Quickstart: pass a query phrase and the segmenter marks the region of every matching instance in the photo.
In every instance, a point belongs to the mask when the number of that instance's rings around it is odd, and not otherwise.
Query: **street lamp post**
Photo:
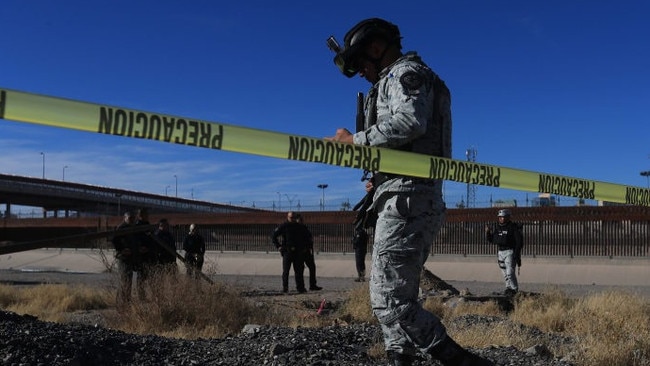
[[[281,196],[280,192],[276,192],[278,196],[278,211],[281,211]]]
[[[647,186],[649,190],[650,188],[650,171],[643,171],[639,173],[641,174],[639,175],[646,177],[647,179]]]
[[[45,179],[45,154],[44,152],[40,152],[40,153],[42,156],[42,179]]]
[[[168,196],[168,189],[172,186],[168,185],[165,187],[165,196]]]
[[[175,197],[178,198],[178,179],[177,175],[174,175],[175,181]]]
[[[328,184],[321,184],[317,185],[317,187],[322,190],[321,209],[321,211],[325,211],[325,190],[328,186]]]
[[[69,167],[66,165],[67,166],[63,166],[62,173],[62,181],[66,182],[65,181],[65,169]]]

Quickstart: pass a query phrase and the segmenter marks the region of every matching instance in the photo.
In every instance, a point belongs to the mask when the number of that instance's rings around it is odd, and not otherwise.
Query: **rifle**
[[[358,212],[353,223],[355,229],[355,233],[361,231],[365,232],[365,228],[371,227],[375,226],[373,220],[368,220],[367,214],[367,210],[372,203],[374,190],[369,192],[354,206],[353,211],[358,211]],[[356,133],[365,130],[364,96],[363,92],[358,92],[357,96],[356,121]],[[361,179],[363,181],[367,180],[369,172],[365,170],[363,176]]]
[[[364,102],[364,95],[362,92],[358,92],[357,96],[356,117],[356,132],[359,132],[365,129],[365,125]]]
[[[353,207],[353,211],[358,211],[353,224],[355,232],[362,230],[368,227],[366,218],[367,214],[367,210],[372,203],[373,193],[374,195],[374,190],[369,192]]]

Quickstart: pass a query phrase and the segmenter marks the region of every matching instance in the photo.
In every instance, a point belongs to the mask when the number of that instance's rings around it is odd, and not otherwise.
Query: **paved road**
[[[64,272],[58,271],[29,271],[0,269],[0,284],[27,286],[42,284],[77,284],[107,286],[115,285],[116,281],[115,274],[105,272],[95,273]],[[209,277],[218,281],[223,281],[239,288],[259,294],[278,295],[282,289],[280,275],[242,275],[214,274]],[[622,290],[640,294],[650,300],[650,286],[622,286],[600,285],[558,284],[557,285],[534,283],[526,283],[521,285],[521,290],[528,292],[543,292],[551,286],[555,286],[571,296],[581,296],[594,292],[601,292],[607,290]],[[342,297],[346,292],[363,284],[355,282],[349,277],[318,277],[318,285],[324,287],[323,291],[309,293],[325,297]],[[447,283],[459,290],[467,289],[474,295],[487,295],[504,290],[501,282],[464,281],[446,280]],[[290,285],[294,285],[293,274],[290,278]],[[296,293],[292,286],[290,294]]]
[[[632,291],[650,297],[650,260],[625,260],[597,259],[585,260],[558,258],[554,259],[524,258],[524,265],[521,270],[520,287],[523,291],[539,292],[551,286],[558,286],[569,293],[577,295],[614,288]],[[51,283],[110,283],[113,279],[106,271],[106,261],[113,261],[112,252],[104,253],[95,250],[43,249],[0,256],[0,282],[20,284]],[[209,252],[206,258],[205,272],[231,283],[263,291],[275,291],[280,289],[280,257],[278,253],[231,253]],[[458,289],[467,289],[478,296],[504,290],[501,275],[493,257],[455,257],[433,256],[426,264],[427,269]],[[353,254],[319,254],[316,259],[319,282],[326,290],[343,291],[358,285],[353,279],[355,275]]]

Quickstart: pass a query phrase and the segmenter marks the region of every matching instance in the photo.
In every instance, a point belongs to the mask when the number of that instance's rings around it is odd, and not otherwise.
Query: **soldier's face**
[[[375,83],[379,81],[378,72],[374,63],[370,62],[364,58],[360,58],[360,59],[357,63],[359,66],[358,71],[359,69],[359,75],[364,78],[369,82],[374,85]]]
[[[364,78],[373,85],[379,81],[379,74],[384,63],[384,58],[388,45],[384,42],[376,40],[368,44],[364,49],[360,51],[355,62],[357,68],[360,76]]]

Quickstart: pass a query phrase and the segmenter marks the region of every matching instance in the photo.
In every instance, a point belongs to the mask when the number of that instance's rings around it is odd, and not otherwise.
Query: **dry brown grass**
[[[603,365],[619,366],[630,365],[650,365],[650,305],[646,300],[635,294],[617,291],[610,291],[591,295],[576,302],[568,316],[570,322],[566,332],[581,337],[581,344],[580,355],[586,364],[597,362]]]
[[[0,304],[3,309],[20,314],[28,314],[36,316],[40,319],[46,321],[61,322],[66,320],[65,314],[81,310],[93,310],[104,309],[110,306],[112,302],[111,297],[106,291],[99,291],[95,288],[85,286],[47,285],[41,285],[33,287],[21,288],[15,288],[5,285],[0,285]]]
[[[360,285],[350,290],[349,289],[347,300],[339,310],[339,316],[349,322],[366,323],[378,324],[378,323],[372,312],[370,304],[369,287],[367,283],[360,283]]]
[[[153,275],[147,290],[148,300],[142,301],[135,297],[131,303],[122,307],[108,320],[111,327],[138,334],[159,334],[167,337],[191,339],[202,338],[216,338],[239,333],[246,324],[272,325],[292,327],[312,327],[325,325],[323,318],[317,315],[314,310],[297,307],[293,304],[282,303],[274,300],[260,301],[242,297],[237,289],[229,285],[217,282],[213,284],[202,281],[196,281],[183,275],[170,276],[163,274]]]
[[[523,324],[536,327],[551,332],[566,332],[568,324],[568,312],[575,306],[577,299],[570,297],[556,287],[548,287],[540,297],[519,297],[515,311],[510,314],[510,318],[514,321]]]
[[[507,313],[501,310],[496,302],[491,301],[483,303],[454,302],[452,307],[440,298],[429,297],[422,306],[443,319],[443,323],[450,324],[456,318],[469,314],[501,317],[504,322],[480,324],[469,327],[460,327],[448,326],[448,331],[459,343],[469,347],[480,348],[491,346],[514,346],[520,349],[524,349],[540,343],[540,339],[529,331],[526,327],[536,328],[546,333],[575,337],[577,345],[546,344],[555,355],[570,355],[576,364],[586,366],[650,366],[650,304],[644,297],[624,292],[603,292],[579,298],[570,297],[556,287],[547,287],[539,297],[517,296],[514,311]],[[362,286],[351,290],[348,302],[341,310],[341,315],[350,320],[376,323],[369,306],[368,286]],[[371,356],[381,359],[383,352],[383,346],[380,339],[370,350]]]
[[[147,301],[135,300],[116,311],[114,289],[91,288],[84,286],[44,285],[23,288],[0,285],[0,308],[22,314],[30,314],[48,321],[65,321],[67,313],[83,310],[103,310],[108,327],[139,334],[157,334],[169,337],[190,339],[219,337],[239,333],[245,324],[254,324],[296,327],[317,327],[344,322],[362,322],[377,324],[369,305],[368,284],[361,284],[350,291],[346,300],[339,309],[325,316],[317,315],[313,308],[318,305],[298,301],[288,302],[286,297],[270,297],[253,300],[242,297],[236,289],[221,283],[211,284],[193,281],[182,275],[171,277],[159,275],[152,278]],[[459,343],[470,347],[483,348],[491,345],[516,347],[522,349],[538,344],[539,340],[526,330],[535,327],[543,332],[575,337],[577,343],[570,348],[548,345],[556,355],[570,354],[576,364],[583,366],[650,366],[650,303],[643,297],[630,293],[612,291],[593,294],[579,298],[572,298],[556,288],[548,288],[538,297],[517,296],[514,311],[507,313],[501,311],[495,302],[473,303],[458,301],[451,306],[438,298],[428,298],[423,306],[443,319],[445,325],[454,324],[453,320],[467,314],[473,314],[498,317],[502,321],[471,326],[448,326],[448,331]],[[384,358],[382,339],[376,339],[368,351],[371,357]]]

